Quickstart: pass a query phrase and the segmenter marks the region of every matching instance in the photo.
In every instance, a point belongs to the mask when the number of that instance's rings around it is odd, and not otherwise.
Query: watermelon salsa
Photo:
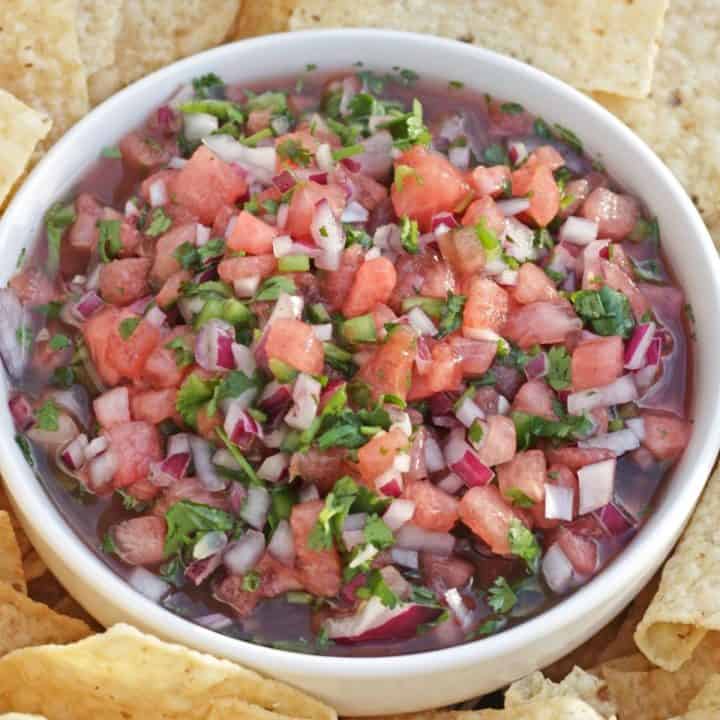
[[[591,579],[628,543],[649,511],[654,493],[689,441],[686,389],[690,340],[684,301],[660,254],[660,228],[634,197],[617,186],[571,131],[530,114],[519,104],[467,92],[458,84],[423,83],[409,70],[322,75],[310,67],[295,80],[237,87],[211,74],[196,79],[100,157],[70,198],[46,210],[44,236],[1,293],[0,351],[14,384],[10,405],[21,448],[74,528],[141,593],[198,624],[254,642],[309,652],[370,655],[428,650],[482,638],[537,614]]]

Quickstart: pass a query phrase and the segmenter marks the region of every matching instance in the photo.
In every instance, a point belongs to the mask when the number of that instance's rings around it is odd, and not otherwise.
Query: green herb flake
[[[517,115],[522,113],[526,110],[524,108],[521,104],[514,102],[501,103],[500,108],[501,112],[508,115]]]
[[[206,98],[211,96],[211,93],[217,92],[219,89],[221,92],[224,87],[224,82],[220,77],[213,73],[209,73],[193,79],[192,84],[196,98]]]
[[[419,246],[418,242],[419,236],[419,230],[417,220],[412,220],[408,217],[404,216],[401,221],[400,234],[401,244],[404,250],[411,254],[417,254],[419,251]]]
[[[397,115],[391,120],[380,126],[381,128],[388,129],[393,137],[394,141],[394,146],[402,150],[406,150],[417,144],[427,145],[431,142],[432,137],[428,129],[423,123],[423,111],[421,103],[417,99],[413,99],[411,112]]]
[[[54,335],[49,342],[49,346],[51,350],[56,351],[71,347],[72,342],[68,336],[59,333]]]
[[[376,515],[371,515],[368,519],[364,528],[364,537],[366,542],[381,550],[388,548],[394,544],[395,540],[392,531],[382,519]]]
[[[34,338],[32,329],[28,326],[24,325],[20,325],[16,330],[15,336],[18,343],[23,349],[29,349],[32,345]]]
[[[440,315],[440,321],[438,325],[438,333],[436,337],[440,339],[450,334],[459,328],[462,322],[462,314],[467,298],[463,295],[456,295],[450,292],[444,305]]]
[[[121,338],[126,341],[132,336],[142,319],[139,317],[130,317],[121,321],[118,327]]]
[[[31,445],[26,436],[19,433],[15,435],[15,441],[22,453],[26,461],[31,468],[34,468],[35,464],[34,458]]]
[[[482,159],[483,163],[490,166],[503,165],[509,165],[509,158],[507,152],[503,146],[498,143],[494,143],[487,147],[482,152]]]
[[[150,237],[157,237],[168,231],[172,224],[171,218],[165,214],[163,208],[157,207],[152,212],[150,219],[150,223],[144,233]]]
[[[205,533],[215,531],[230,532],[234,526],[234,521],[231,515],[219,509],[187,500],[180,500],[172,505],[164,515],[168,526],[165,544],[165,554],[169,557],[194,544]]]
[[[72,203],[64,205],[61,203],[55,203],[46,213],[44,219],[47,234],[48,244],[48,256],[47,265],[50,275],[54,276],[58,269],[60,264],[60,255],[62,239],[65,230],[75,222],[76,218],[74,206]]]
[[[549,349],[547,354],[549,365],[547,380],[551,387],[556,391],[563,390],[571,386],[571,358],[564,346],[560,345],[556,345]]]
[[[106,554],[111,555],[116,554],[117,550],[116,546],[112,537],[109,531],[104,534],[101,543],[101,550]]]
[[[267,279],[260,288],[254,300],[261,301],[276,301],[282,293],[292,294],[296,292],[296,285],[292,278],[285,276],[274,276]]]
[[[253,592],[257,591],[260,587],[261,582],[261,578],[260,574],[256,571],[252,570],[252,571],[246,573],[243,577],[242,586],[243,590],[249,592]]]
[[[511,520],[508,532],[508,540],[512,554],[524,560],[529,570],[534,574],[538,572],[541,555],[541,549],[537,539],[533,533],[518,519],[515,518]]]
[[[512,505],[522,508],[531,508],[535,503],[521,490],[515,487],[511,487],[504,492],[504,496],[510,500]]]
[[[176,398],[176,409],[185,422],[192,427],[196,427],[197,413],[199,409],[212,399],[215,389],[219,382],[218,380],[212,380],[204,379],[195,373],[191,373],[185,380],[178,391]]]
[[[667,283],[668,279],[660,260],[655,258],[643,260],[637,260],[630,255],[634,277],[640,281],[661,284]]]
[[[103,263],[108,263],[117,257],[122,250],[121,231],[121,223],[119,219],[104,220],[102,219],[97,221],[98,235],[98,250],[100,258]]]
[[[390,609],[397,607],[400,603],[399,599],[386,583],[380,571],[376,569],[372,569],[367,575],[365,586],[360,588],[356,592],[358,597],[362,599],[367,599],[372,596],[376,597],[380,600],[382,604]]]
[[[51,432],[56,432],[59,428],[59,409],[57,405],[52,399],[48,399],[36,412],[36,427],[41,430]]]
[[[184,368],[194,363],[194,353],[189,347],[186,339],[182,337],[177,337],[165,344],[165,348],[169,349],[173,351],[175,361],[178,368]]]
[[[479,419],[475,419],[468,430],[468,438],[473,445],[477,445],[481,443],[485,433],[483,426]]]
[[[361,154],[365,153],[365,147],[361,144],[353,144],[355,145],[345,146],[332,151],[332,157],[336,162]]]
[[[498,576],[488,591],[488,603],[495,613],[507,614],[515,605],[517,601],[517,596],[508,582],[503,576]]]
[[[582,290],[573,293],[570,297],[575,310],[582,319],[591,326],[594,332],[603,336],[621,335],[624,339],[629,337],[635,325],[629,301],[625,295],[604,285],[600,290]]]
[[[454,89],[458,90],[463,89],[465,85],[462,81],[452,80],[448,82],[448,86],[450,89]]]
[[[553,438],[561,440],[573,439],[587,435],[592,428],[592,422],[585,415],[567,415],[557,420],[552,420],[522,412],[516,411],[511,414],[511,418],[515,424],[518,450],[526,450],[531,446],[534,438],[540,437],[545,438]]]
[[[297,165],[305,167],[309,166],[312,160],[312,153],[307,149],[298,141],[292,138],[284,141],[277,145],[276,149],[277,155],[281,158],[294,163]]]
[[[583,146],[581,141],[575,133],[561,125],[555,124],[553,127],[553,133],[556,138],[569,146],[579,154],[583,154]]]

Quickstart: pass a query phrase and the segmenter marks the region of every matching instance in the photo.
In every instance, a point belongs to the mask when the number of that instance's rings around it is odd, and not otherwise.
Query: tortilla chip
[[[0,581],[9,585],[19,592],[27,595],[27,588],[23,571],[22,558],[8,512],[0,511]]]
[[[233,663],[163,642],[126,625],[116,625],[105,633],[91,637],[69,646],[49,646],[23,649],[0,659],[0,711],[9,709],[46,715],[54,720],[94,720],[101,717],[105,720],[197,718],[277,720],[285,716],[313,720],[337,720],[336,713],[329,707],[288,686],[262,677]]]
[[[371,0],[361,3],[350,1],[329,3],[325,0],[298,0],[288,27],[293,30],[326,27],[378,27],[435,34],[481,45],[535,65],[578,87],[588,90],[601,90],[635,98],[645,97],[650,90],[655,56],[668,0],[636,0],[632,2],[609,2],[605,0],[557,0],[551,3],[544,0],[485,0],[481,3],[468,4],[465,0],[447,0],[443,3],[429,3],[424,0]],[[260,13],[266,5],[260,0],[250,0]]]
[[[115,59],[115,43],[121,27],[121,18],[122,0],[79,0],[79,4],[77,20],[77,31],[81,58],[89,77],[103,68],[111,66]]]
[[[16,539],[23,559],[23,569],[26,582],[30,582],[40,577],[47,572],[47,568],[42,560],[37,554],[13,510],[8,497],[1,483],[0,484],[0,510],[8,512],[14,530]]]
[[[664,720],[687,711],[690,703],[712,676],[720,670],[720,633],[709,633],[697,649],[692,658],[679,670],[673,673],[657,668],[631,671],[627,667],[619,668],[617,660],[603,665],[601,672],[607,684],[610,695],[617,706],[619,717],[635,720]]]
[[[717,71],[716,51],[720,43],[720,16],[716,0],[673,0],[668,12],[656,65],[651,96],[646,101],[635,101],[604,95],[596,95],[597,99],[617,115],[646,141],[668,165],[688,191],[713,234],[716,244],[720,245],[720,139],[716,131],[720,124],[720,75]]]
[[[34,109],[50,116],[54,123],[49,138],[53,142],[88,111],[86,75],[80,56],[75,24],[77,0],[1,0],[0,5],[0,86]]]
[[[499,710],[455,711],[430,711],[417,713],[386,716],[374,719],[368,718],[364,720],[606,720],[586,703],[576,698],[560,697],[555,697]]]
[[[280,32],[287,31],[291,15],[297,4],[297,0],[267,0],[263,2],[256,0],[244,0],[238,14],[232,34],[232,39],[239,39]]]
[[[89,635],[91,630],[86,624],[78,620],[60,615],[45,605],[35,602],[4,583],[0,583],[0,656],[20,648],[48,643],[63,643],[73,642]],[[17,709],[9,707],[4,709]]]
[[[715,709],[720,711],[720,673],[710,677],[700,691],[689,704],[689,710]]]
[[[663,569],[659,589],[633,636],[638,647],[654,663],[667,670],[677,670],[688,660],[709,630],[720,630],[720,531],[717,526],[720,515],[720,470],[716,469],[711,477],[691,520],[673,554]]]
[[[52,123],[48,117],[31,109],[8,92],[0,89],[0,156],[3,160],[0,164],[0,210],[11,190],[22,176],[36,146],[49,133]],[[2,35],[0,31],[0,44],[2,41]],[[0,68],[0,78],[2,73],[2,68]]]
[[[42,716],[17,713],[10,713],[6,714],[0,715],[0,720],[46,720]]]
[[[569,675],[560,682],[556,683],[545,678],[541,672],[536,672],[512,684],[506,692],[505,697],[505,707],[509,708],[533,702],[545,701],[551,698],[562,697],[579,698],[595,709],[602,717],[610,717],[615,714],[616,710],[615,704],[608,698],[605,681],[594,675],[587,673],[578,667],[574,667]]]
[[[116,60],[111,67],[104,68],[89,79],[91,101],[96,104],[123,87],[159,68],[178,59],[217,45],[224,40],[234,23],[240,0],[166,0],[162,3],[155,0],[126,0],[123,5],[122,25],[115,49]]]

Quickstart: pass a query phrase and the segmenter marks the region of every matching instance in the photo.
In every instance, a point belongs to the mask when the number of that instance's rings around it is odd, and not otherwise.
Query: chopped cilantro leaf
[[[412,220],[408,217],[404,216],[401,221],[400,236],[402,246],[405,251],[411,254],[417,254],[419,250],[418,240],[419,236],[419,230],[417,220]]]
[[[65,230],[76,221],[76,216],[74,206],[72,203],[65,205],[61,203],[56,203],[46,212],[44,220],[47,234],[48,244],[48,259],[47,263],[49,271],[52,277],[57,272],[60,262],[60,254],[62,238]]]
[[[641,281],[660,284],[668,282],[668,280],[661,263],[658,259],[637,260],[630,257],[635,278]]]
[[[104,148],[101,152],[101,156],[105,158],[112,159],[118,159],[122,157],[120,150],[117,146],[109,146]]]
[[[388,129],[393,137],[395,147],[405,150],[416,144],[428,145],[431,141],[432,137],[426,126],[423,123],[423,112],[421,103],[417,99],[413,99],[411,112],[397,115],[390,120],[379,127]]]
[[[448,82],[448,87],[451,89],[460,89],[464,88],[464,84],[462,81],[452,80]]]
[[[26,461],[31,468],[33,468],[35,464],[31,446],[26,436],[21,434],[15,434],[15,441],[22,453]]]
[[[512,505],[523,508],[531,508],[535,503],[521,490],[515,487],[511,487],[504,492],[504,496],[510,500]]]
[[[565,347],[561,345],[556,345],[549,349],[547,354],[549,365],[547,380],[551,387],[555,390],[562,390],[568,388],[571,382],[571,369],[570,365],[571,359]]]
[[[117,549],[111,534],[108,530],[104,535],[101,542],[101,550],[105,553],[109,555],[115,554],[117,551]]]
[[[28,349],[32,345],[34,337],[32,330],[29,326],[24,325],[20,325],[17,329],[15,334],[18,344],[23,348]]]
[[[250,482],[254,484],[262,484],[251,464],[247,460],[236,444],[230,439],[222,428],[218,427],[215,432],[223,442],[230,453]]]
[[[243,590],[250,592],[254,592],[258,590],[260,586],[261,582],[261,576],[257,571],[251,570],[243,576],[242,586]]]
[[[36,427],[41,430],[53,432],[59,430],[59,408],[52,399],[48,399],[37,411],[36,416]]]
[[[515,518],[511,520],[508,535],[508,540],[512,554],[517,556],[524,560],[528,568],[533,574],[538,571],[541,554],[541,550],[537,538],[519,519]]]
[[[534,438],[538,437],[564,439],[569,439],[586,435],[592,427],[592,422],[583,415],[578,416],[568,415],[558,420],[551,420],[522,412],[517,411],[510,414],[516,429],[518,449],[523,450],[529,448]]]
[[[296,290],[296,285],[292,278],[285,276],[274,276],[267,279],[261,286],[255,299],[259,301],[275,301],[284,293],[293,294]]]
[[[226,374],[219,383],[215,386],[212,397],[207,409],[208,416],[212,417],[215,414],[217,407],[223,400],[238,397],[249,390],[254,390],[258,387],[255,380],[248,377],[244,372],[237,370],[233,370]]]
[[[66,335],[58,333],[51,338],[49,342],[49,346],[51,350],[55,351],[67,348],[71,346],[72,344],[71,340]]]
[[[193,79],[192,84],[196,98],[207,98],[216,95],[218,90],[224,89],[224,82],[220,77],[213,73],[209,73]]]
[[[482,153],[482,162],[487,165],[493,166],[498,165],[509,165],[509,160],[508,155],[504,147],[498,143],[494,143],[484,149]]]
[[[122,244],[120,236],[121,224],[120,220],[106,220],[102,219],[97,222],[98,232],[98,250],[101,261],[105,263],[109,262],[117,257],[122,249]]]
[[[51,376],[50,381],[53,385],[60,387],[67,388],[71,387],[75,382],[76,378],[74,369],[70,366],[57,367]]]
[[[456,295],[450,292],[441,312],[440,319],[438,326],[438,333],[436,337],[439,339],[455,331],[460,327],[462,320],[462,313],[467,298],[463,295]]]
[[[373,596],[378,598],[382,604],[390,609],[397,607],[401,603],[399,599],[386,583],[380,571],[376,569],[373,569],[367,574],[365,586],[360,588],[356,591],[357,596],[363,599],[367,599]]]
[[[222,122],[231,122],[241,124],[244,120],[244,115],[240,106],[230,101],[211,98],[206,99],[194,100],[183,103],[179,108],[183,113],[190,114],[199,113],[208,114],[216,117]]]
[[[354,244],[358,244],[364,249],[370,249],[373,245],[373,238],[362,228],[357,228],[349,224],[343,224],[343,229],[345,233],[346,241],[346,247],[349,247]]]
[[[132,335],[141,321],[141,317],[130,317],[121,321],[119,325],[119,334],[123,340],[127,341]]]
[[[380,550],[386,549],[394,544],[395,540],[392,531],[380,517],[376,515],[372,515],[368,519],[364,528],[364,536],[367,543],[371,544]]]
[[[299,142],[293,139],[288,139],[279,144],[276,148],[277,153],[280,158],[287,160],[304,167],[310,165],[312,158],[312,153]]]
[[[518,103],[512,102],[508,102],[500,104],[500,110],[505,114],[511,115],[515,115],[520,114],[524,112],[524,107]]]
[[[183,368],[191,365],[194,361],[194,354],[188,345],[188,341],[182,337],[177,337],[165,344],[165,348],[173,350],[175,362],[178,368]]]
[[[478,445],[482,441],[484,434],[484,429],[482,424],[479,419],[475,419],[468,430],[468,438],[472,444]]]
[[[161,207],[157,207],[152,212],[150,220],[150,224],[145,231],[145,234],[151,237],[157,237],[167,231],[171,227],[172,223],[171,218],[167,216]]]
[[[196,540],[204,534],[211,531],[219,531],[228,532],[233,529],[234,523],[232,516],[225,512],[216,508],[186,500],[180,500],[172,505],[165,514],[168,528],[165,543],[165,554],[169,557],[194,544]]]
[[[499,576],[488,590],[488,603],[494,612],[503,614],[507,613],[513,608],[517,601],[517,597],[505,577]]]
[[[186,423],[192,427],[196,427],[197,413],[201,407],[211,400],[213,396],[215,388],[219,381],[215,380],[204,379],[195,373],[191,373],[185,380],[178,391],[176,398],[176,409]]]
[[[573,293],[570,298],[576,311],[585,322],[590,324],[594,332],[603,336],[621,335],[624,339],[628,337],[635,325],[629,301],[625,295],[604,285],[599,291],[591,290],[583,290]]]
[[[559,124],[553,125],[555,137],[568,145],[579,154],[583,154],[583,146],[581,141],[576,134]]]

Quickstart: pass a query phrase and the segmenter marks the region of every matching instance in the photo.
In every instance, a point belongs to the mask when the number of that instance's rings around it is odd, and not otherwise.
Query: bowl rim
[[[654,512],[635,538],[599,576],[546,611],[496,635],[450,647],[385,657],[348,657],[288,652],[222,635],[176,615],[137,592],[89,549],[54,505],[24,459],[11,434],[0,432],[0,468],[13,501],[34,517],[36,527],[41,527],[43,539],[52,547],[64,547],[66,569],[106,599],[120,600],[129,620],[160,635],[230,657],[240,655],[251,665],[273,666],[275,675],[281,677],[285,670],[315,677],[369,678],[382,674],[412,676],[428,674],[428,660],[432,655],[433,671],[448,670],[518,651],[552,633],[562,632],[564,626],[578,621],[600,607],[634,570],[638,574],[645,565],[642,557],[660,531],[678,537],[706,483],[720,443],[715,433],[693,460],[692,475],[677,495],[671,512]],[[98,105],[61,138],[29,175],[5,211],[4,219],[12,215],[14,208],[29,202],[36,187],[40,188],[44,172],[54,163],[59,161],[100,117],[110,118],[133,98],[171,74],[195,68],[194,75],[211,60],[231,60],[239,45],[258,54],[280,50],[283,45],[336,38],[346,41],[406,42],[415,44],[429,51],[463,50],[469,62],[525,75],[527,83],[547,86],[566,97],[569,103],[597,116],[606,127],[609,135],[621,138],[652,167],[655,178],[666,186],[689,221],[688,233],[700,246],[707,262],[714,267],[715,289],[720,285],[720,262],[704,222],[679,182],[651,149],[616,117],[599,104],[557,78],[517,60],[486,49],[442,38],[414,33],[366,28],[317,30],[273,34],[222,45],[172,63],[140,79]],[[10,385],[3,368],[0,401],[6,399]],[[720,424],[720,409],[717,405],[707,426]],[[0,221],[0,237],[9,222]]]

